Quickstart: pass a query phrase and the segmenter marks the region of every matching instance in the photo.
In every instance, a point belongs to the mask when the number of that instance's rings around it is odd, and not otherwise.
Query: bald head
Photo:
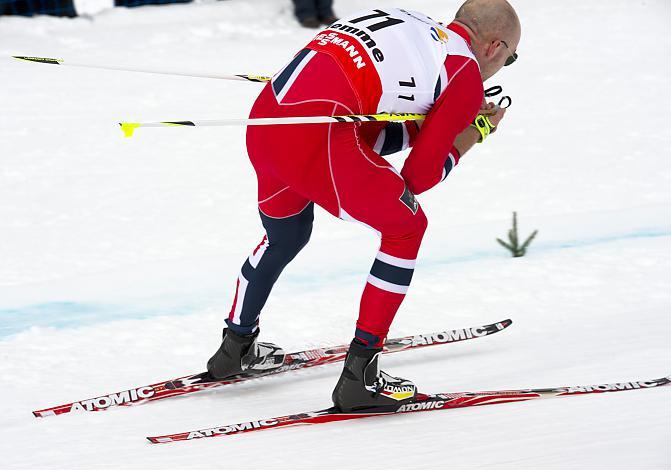
[[[490,78],[500,70],[512,57],[513,61],[517,58],[516,52],[521,38],[521,27],[519,19],[513,7],[505,0],[468,0],[459,8],[454,21],[466,28],[471,40],[471,48],[478,63],[483,82]]]
[[[480,40],[500,39],[507,38],[507,41],[513,41],[517,43],[521,34],[521,28],[519,19],[513,7],[505,0],[467,0],[460,8],[457,13],[455,19],[470,28]]]

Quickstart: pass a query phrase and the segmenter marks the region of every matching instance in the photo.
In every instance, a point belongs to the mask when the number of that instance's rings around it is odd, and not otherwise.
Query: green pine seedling
[[[509,242],[506,242],[498,238],[496,239],[498,243],[510,251],[513,257],[521,257],[526,254],[526,250],[537,234],[539,230],[535,230],[520,247],[519,242],[517,224],[517,216],[516,212],[513,212],[513,227],[508,233]]]

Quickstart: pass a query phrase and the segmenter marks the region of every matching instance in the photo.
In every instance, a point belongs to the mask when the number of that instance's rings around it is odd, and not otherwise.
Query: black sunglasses
[[[518,54],[514,51],[506,60],[504,66],[509,66],[513,64],[518,58]],[[502,42],[510,52],[510,49],[508,45],[505,41],[501,40],[501,44]]]

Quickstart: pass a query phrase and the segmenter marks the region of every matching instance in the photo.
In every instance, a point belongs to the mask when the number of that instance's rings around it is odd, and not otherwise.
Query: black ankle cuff
[[[242,335],[237,333],[229,328],[224,328],[223,333],[223,338],[228,338],[233,341],[237,343],[244,344],[248,344],[252,342],[259,335],[260,331],[258,328],[253,334],[247,335]]]
[[[371,348],[367,346],[359,340],[355,338],[351,343],[349,350],[351,354],[368,359],[372,359],[375,355],[382,351],[382,348]]]

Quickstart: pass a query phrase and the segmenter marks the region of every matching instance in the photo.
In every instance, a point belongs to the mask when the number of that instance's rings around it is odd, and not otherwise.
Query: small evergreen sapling
[[[517,224],[517,216],[516,212],[513,212],[513,227],[508,233],[509,243],[497,238],[496,241],[511,252],[513,257],[520,257],[524,256],[528,247],[539,231],[535,230],[520,247],[519,242]]]

